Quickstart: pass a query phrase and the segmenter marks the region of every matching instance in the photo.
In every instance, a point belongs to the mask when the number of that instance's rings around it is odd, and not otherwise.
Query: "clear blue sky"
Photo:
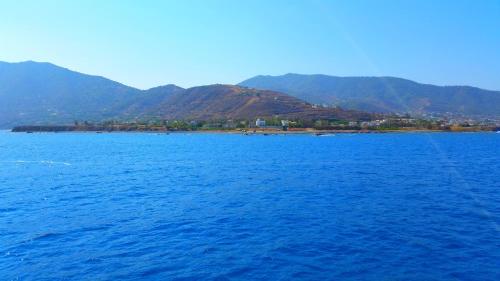
[[[343,76],[396,76],[439,85],[464,84],[500,90],[500,1],[458,1],[423,1],[358,1],[354,0],[338,1],[289,0],[285,1],[247,1],[239,0],[217,1],[204,0],[152,1],[61,1],[0,1],[0,60],[12,62],[29,60],[46,61],[85,73],[101,75],[128,85],[144,88],[170,83],[186,86],[219,83],[236,83],[258,74],[280,75],[290,72],[307,74],[318,73]]]

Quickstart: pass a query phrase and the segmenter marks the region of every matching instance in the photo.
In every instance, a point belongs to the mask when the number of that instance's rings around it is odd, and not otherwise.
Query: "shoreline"
[[[313,129],[293,130],[284,131],[282,130],[273,130],[265,129],[245,131],[241,130],[165,130],[161,131],[157,130],[131,130],[127,131],[123,130],[67,130],[63,131],[51,130],[21,130],[7,129],[6,132],[17,133],[25,133],[29,134],[38,133],[81,133],[102,134],[125,133],[138,133],[163,135],[174,134],[228,134],[251,135],[316,135],[349,134],[375,134],[398,133],[497,133],[497,131],[492,129],[488,130],[474,129],[476,130],[436,130],[422,129],[380,130],[317,130]]]

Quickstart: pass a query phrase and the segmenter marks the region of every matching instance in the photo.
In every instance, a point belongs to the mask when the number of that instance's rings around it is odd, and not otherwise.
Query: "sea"
[[[211,133],[35,133],[31,134],[0,131],[0,280],[500,280],[500,133],[409,133],[310,135],[252,135]]]

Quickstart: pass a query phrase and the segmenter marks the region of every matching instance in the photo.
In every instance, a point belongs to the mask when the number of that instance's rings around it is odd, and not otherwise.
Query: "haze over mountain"
[[[79,73],[48,63],[29,62],[9,63],[0,62],[0,128],[29,124],[53,124],[70,123],[76,120],[102,121],[107,119],[162,118],[202,119],[267,117],[279,114],[284,117],[313,118],[369,119],[370,115],[361,112],[316,108],[299,99],[284,94],[263,90],[247,89],[238,86],[224,85],[212,85],[186,89],[173,85],[160,86],[147,90],[139,90],[102,77]]]
[[[322,75],[287,74],[280,76],[257,76],[242,82],[238,85],[249,87],[277,91],[285,93],[315,104],[337,105],[344,108],[373,112],[389,113],[389,112],[418,114],[423,113],[445,113],[450,112],[455,114],[493,116],[500,116],[500,92],[485,90],[468,86],[438,86],[419,83],[404,79],[392,77],[341,77]]]

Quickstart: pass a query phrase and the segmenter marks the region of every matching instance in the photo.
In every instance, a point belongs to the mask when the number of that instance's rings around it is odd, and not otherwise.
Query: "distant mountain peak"
[[[58,66],[52,63],[48,62],[41,62],[30,60],[26,60],[28,61],[12,62],[5,62],[1,61],[0,63],[3,64],[9,65],[28,66],[42,66],[40,67],[47,66],[54,67],[62,69],[66,69],[66,68]]]
[[[185,89],[174,84],[168,84],[164,85],[151,88],[145,91],[152,91],[167,90],[171,91],[172,90],[185,90]]]

